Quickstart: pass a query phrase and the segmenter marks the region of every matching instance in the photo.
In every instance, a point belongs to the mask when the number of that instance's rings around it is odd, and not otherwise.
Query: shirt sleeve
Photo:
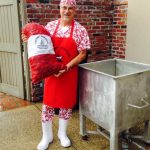
[[[79,52],[83,50],[87,50],[91,48],[91,44],[90,41],[89,36],[85,28],[81,25],[77,23],[76,24],[76,28],[74,33],[74,37],[77,44],[77,49]]]
[[[89,37],[87,32],[85,28],[83,28],[83,30],[81,32],[80,41],[78,47],[78,51],[87,50],[91,48],[91,45]]]

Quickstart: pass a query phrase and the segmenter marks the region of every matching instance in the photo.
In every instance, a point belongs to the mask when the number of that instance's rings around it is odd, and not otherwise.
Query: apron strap
[[[56,27],[53,34],[53,36],[54,38],[56,34],[60,23],[60,19],[59,19]],[[70,37],[71,39],[73,35],[74,25],[74,21],[73,19],[71,29]]]
[[[54,31],[53,37],[55,37],[57,31],[60,23],[60,19],[59,19],[56,27]]]
[[[74,25],[74,21],[73,19],[72,24],[70,36],[71,39],[73,37]]]

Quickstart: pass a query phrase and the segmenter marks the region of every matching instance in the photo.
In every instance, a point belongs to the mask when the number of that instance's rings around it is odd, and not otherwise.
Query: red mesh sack
[[[33,83],[37,83],[47,77],[54,74],[60,72],[58,71],[64,69],[67,67],[63,64],[65,63],[59,62],[56,58],[56,54],[55,54],[53,46],[49,32],[41,25],[37,23],[27,23],[22,30],[22,34],[23,34],[27,37],[28,53],[28,57],[31,75],[31,78]]]

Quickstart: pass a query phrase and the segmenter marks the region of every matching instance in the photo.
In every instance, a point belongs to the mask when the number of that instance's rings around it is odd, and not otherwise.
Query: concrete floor
[[[40,103],[35,103],[33,104],[32,104],[21,107],[18,105],[19,107],[2,111],[0,113],[0,150],[36,150],[37,144],[38,144],[40,140],[42,135],[41,130],[41,110],[42,104]],[[88,141],[83,141],[79,133],[79,111],[75,110],[69,124],[68,133],[69,136],[72,142],[72,147],[66,149],[69,150],[109,150],[109,141],[102,136],[100,135],[90,135]],[[63,150],[66,148],[62,148],[57,137],[58,123],[58,119],[57,114],[54,119],[53,125],[54,139],[53,143],[50,145],[48,150]],[[92,122],[88,119],[86,124],[88,130],[94,130],[96,129],[96,125]],[[128,150],[138,150],[138,148],[134,146],[131,145],[130,149]],[[145,146],[145,150],[150,150],[149,144]]]
[[[40,119],[41,115],[41,102],[36,104],[24,107],[18,108],[0,112],[0,150],[36,150],[37,145],[41,138],[42,133],[41,132],[41,123]],[[88,141],[83,141],[79,133],[79,122],[78,111],[74,111],[72,117],[70,121],[68,130],[68,134],[72,142],[72,147],[66,149],[68,150],[109,150],[109,142],[104,138],[98,135],[92,135],[92,137],[88,139],[90,140]],[[52,144],[50,145],[48,150],[62,150],[66,148],[61,148],[59,141],[57,137],[58,123],[58,117],[56,116],[55,115],[53,128],[54,136],[54,140]],[[87,122],[87,123],[90,128],[95,128],[94,124],[91,124],[91,122]]]

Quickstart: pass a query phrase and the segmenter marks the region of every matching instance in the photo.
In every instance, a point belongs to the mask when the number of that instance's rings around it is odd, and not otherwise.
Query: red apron
[[[45,79],[44,88],[44,98],[43,103],[54,108],[73,108],[73,107],[76,103],[77,94],[77,90],[78,72],[78,67],[76,66],[69,70],[69,71],[64,73],[60,76],[59,77],[51,76]],[[60,19],[59,21],[56,28],[52,38],[52,41],[54,46],[55,52],[61,56],[62,56],[62,62],[66,64],[78,55],[77,47],[75,42],[73,38],[72,39],[74,27],[74,20],[72,23],[70,37],[66,38],[57,37],[55,36],[57,32],[60,23]]]

